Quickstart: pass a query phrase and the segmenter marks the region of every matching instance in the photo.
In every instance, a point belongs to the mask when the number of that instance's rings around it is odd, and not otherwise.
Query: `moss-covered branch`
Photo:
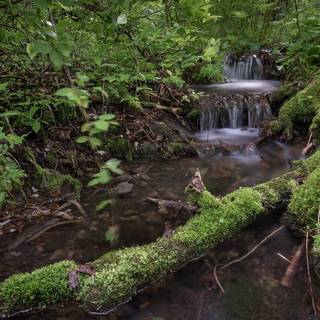
[[[156,280],[178,269],[189,261],[203,254],[220,242],[230,237],[249,224],[259,215],[270,212],[277,208],[286,208],[292,194],[298,187],[297,180],[301,181],[320,165],[320,151],[307,160],[295,162],[294,167],[291,171],[266,183],[250,188],[241,188],[221,199],[215,197],[204,188],[199,188],[191,191],[191,200],[199,207],[199,213],[189,220],[185,225],[178,228],[173,235],[161,238],[150,244],[109,252],[90,264],[95,270],[95,275],[82,274],[78,288],[75,290],[69,289],[68,276],[70,272],[78,267],[74,262],[64,261],[39,269],[31,273],[14,275],[3,282],[0,286],[0,309],[2,314],[9,314],[26,309],[41,307],[69,300],[78,300],[89,310],[102,312],[110,309],[134,296],[142,288]]]

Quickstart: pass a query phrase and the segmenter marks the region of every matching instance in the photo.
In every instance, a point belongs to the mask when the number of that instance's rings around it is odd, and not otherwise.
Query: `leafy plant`
[[[105,185],[109,183],[111,181],[112,177],[112,173],[119,175],[123,174],[123,171],[120,167],[119,169],[120,161],[115,159],[110,159],[101,167],[99,172],[92,177],[88,184],[89,187],[94,187],[100,185]],[[112,199],[107,199],[102,201],[97,205],[96,210],[97,211],[103,210],[105,207],[113,203]]]
[[[0,170],[1,174],[0,181],[0,207],[4,205],[7,199],[11,192],[21,187],[25,173],[19,166],[16,160],[10,152],[15,146],[21,144],[24,138],[18,136],[14,134],[6,134],[0,126]]]
[[[94,149],[102,145],[102,141],[99,137],[102,133],[107,132],[110,128],[118,125],[118,122],[114,120],[116,115],[112,114],[104,114],[99,116],[96,120],[86,123],[83,125],[81,131],[88,134],[78,138],[77,141],[79,143],[89,143],[92,148]]]

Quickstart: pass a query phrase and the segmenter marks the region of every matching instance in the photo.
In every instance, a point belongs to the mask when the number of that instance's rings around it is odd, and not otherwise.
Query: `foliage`
[[[85,136],[80,136],[77,140],[78,143],[84,143],[89,142],[91,147],[94,149],[101,146],[102,145],[102,141],[99,137],[102,133],[107,132],[110,128],[118,125],[118,122],[114,120],[115,116],[116,115],[110,114],[104,114],[99,116],[96,120],[84,124],[81,129],[82,132],[86,132],[89,134]]]
[[[0,181],[0,208],[5,203],[7,199],[9,194],[13,191],[21,187],[25,173],[19,166],[12,154],[10,152],[13,148],[23,142],[23,138],[11,133],[7,134],[2,130],[4,129],[0,127],[0,170],[1,174]]]
[[[119,160],[114,159],[110,159],[101,167],[99,172],[93,176],[91,180],[89,181],[88,186],[93,187],[97,186],[98,185],[105,185],[109,183],[111,181],[112,177],[112,173],[119,175],[123,175],[123,170],[119,168],[120,162]],[[107,199],[102,201],[96,206],[96,211],[98,211],[102,210],[107,206],[113,202],[111,199]]]
[[[296,222],[304,226],[308,226],[313,229],[315,228],[318,221],[318,216],[320,208],[320,168],[316,168],[310,175],[303,185],[294,192],[293,196],[289,205],[289,210],[294,216]]]

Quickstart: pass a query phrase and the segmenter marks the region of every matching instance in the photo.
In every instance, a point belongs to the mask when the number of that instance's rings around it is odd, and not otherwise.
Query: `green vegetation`
[[[77,267],[73,261],[63,261],[39,269],[29,273],[25,273],[14,275],[7,279],[0,287],[0,299],[1,303],[0,314],[10,312],[14,310],[22,310],[32,308],[39,308],[65,301],[73,297],[74,293],[69,289],[68,278],[68,273]]]
[[[303,90],[298,92],[293,98],[284,103],[280,110],[278,119],[273,121],[271,125],[272,130],[275,135],[283,134],[286,139],[291,139],[293,135],[293,131],[299,129],[307,133],[309,128],[314,133],[314,138],[319,139],[319,125],[320,99],[320,77],[318,74]]]
[[[185,226],[179,227],[171,237],[163,237],[152,243],[146,245],[112,251],[106,254],[92,263],[96,271],[95,275],[82,277],[79,290],[73,293],[68,289],[67,272],[76,268],[74,262],[63,262],[39,269],[30,274],[14,275],[3,282],[0,286],[0,311],[7,313],[21,310],[29,305],[35,307],[74,298],[79,299],[89,310],[106,311],[136,294],[139,290],[149,283],[177,269],[190,260],[202,255],[209,248],[213,247],[223,240],[230,237],[253,221],[256,216],[271,212],[275,203],[288,203],[293,193],[293,204],[300,200],[300,195],[295,193],[297,188],[296,178],[302,179],[307,177],[306,184],[301,188],[303,194],[312,185],[313,190],[319,178],[319,169],[308,177],[309,172],[320,166],[320,150],[314,156],[305,161],[297,162],[294,170],[280,177],[253,188],[242,188],[221,199],[217,199],[206,190],[198,194],[193,191],[192,198],[199,206],[199,213],[187,222]],[[272,194],[270,202],[268,200]]]

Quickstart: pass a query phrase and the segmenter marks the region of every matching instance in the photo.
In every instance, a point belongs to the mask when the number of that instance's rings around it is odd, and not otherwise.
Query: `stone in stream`
[[[114,187],[111,191],[113,194],[121,195],[125,195],[131,192],[133,188],[133,184],[129,183],[125,181],[118,184],[118,185]]]

